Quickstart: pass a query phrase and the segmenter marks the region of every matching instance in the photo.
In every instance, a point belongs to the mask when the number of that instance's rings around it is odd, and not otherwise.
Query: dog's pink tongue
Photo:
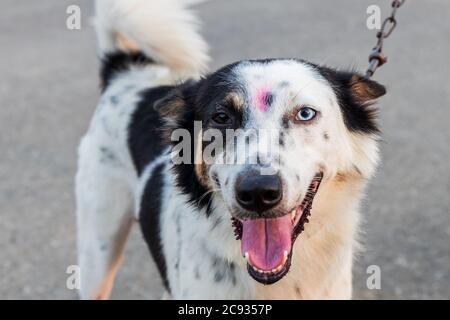
[[[261,219],[247,220],[243,222],[242,240],[241,245],[242,254],[248,253],[250,264],[258,269],[265,271],[269,271],[278,267],[284,261],[284,251],[291,252],[291,240],[292,224],[290,215],[286,215],[280,218],[270,219]]]

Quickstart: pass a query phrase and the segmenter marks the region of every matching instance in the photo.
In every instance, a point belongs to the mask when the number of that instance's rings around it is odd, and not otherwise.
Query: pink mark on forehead
[[[268,102],[269,100],[268,98],[271,94],[268,88],[267,87],[263,87],[256,90],[254,98],[255,107],[260,111],[262,112],[266,112],[269,106]]]

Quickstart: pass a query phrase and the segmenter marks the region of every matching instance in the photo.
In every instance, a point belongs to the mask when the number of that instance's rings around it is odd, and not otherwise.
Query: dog
[[[88,130],[79,146],[76,182],[78,261],[81,271],[80,297],[84,299],[106,299],[110,296],[115,275],[120,266],[127,236],[134,222],[138,221],[165,288],[160,296],[176,299],[349,299],[352,295],[352,262],[358,249],[359,207],[367,182],[373,174],[379,161],[378,142],[380,138],[374,102],[386,92],[383,86],[353,71],[341,71],[295,58],[285,59],[243,60],[207,74],[208,46],[198,32],[198,22],[189,7],[194,1],[169,0],[97,0],[95,24],[101,61],[102,94]],[[252,130],[259,137],[259,130],[278,132],[267,139],[250,139],[245,133]],[[236,139],[219,139],[232,133]],[[213,141],[217,148],[210,152]]]

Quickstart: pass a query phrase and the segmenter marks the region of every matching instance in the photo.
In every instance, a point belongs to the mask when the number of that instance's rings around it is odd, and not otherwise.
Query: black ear
[[[359,103],[364,104],[368,102],[372,101],[386,94],[386,90],[384,86],[375,81],[369,79],[356,74],[353,74],[350,78],[348,82],[348,87],[350,91],[352,96],[358,104]]]
[[[387,92],[384,86],[374,81],[364,77],[354,72],[345,72],[326,67],[318,66],[314,66],[320,73],[330,84],[336,95],[344,118],[345,123],[348,129],[353,132],[368,133],[380,133],[376,121],[376,109],[371,106],[376,99],[384,95]]]
[[[195,97],[195,89],[196,83],[193,81],[188,81],[184,83],[170,88],[163,97],[155,101],[153,105],[154,110],[158,112],[161,116],[167,120],[176,120],[177,117],[181,116],[189,110],[186,110],[194,104],[190,101]]]
[[[182,91],[178,88],[175,88],[170,91],[163,97],[159,99],[154,102],[153,107],[162,117],[167,118],[175,117],[179,113],[180,113],[185,105],[185,100],[184,100]]]

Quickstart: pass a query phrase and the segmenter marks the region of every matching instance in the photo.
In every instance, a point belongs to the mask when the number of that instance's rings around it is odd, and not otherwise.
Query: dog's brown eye
[[[224,125],[231,124],[232,120],[225,112],[217,112],[212,116],[212,120],[216,123],[220,125]]]

